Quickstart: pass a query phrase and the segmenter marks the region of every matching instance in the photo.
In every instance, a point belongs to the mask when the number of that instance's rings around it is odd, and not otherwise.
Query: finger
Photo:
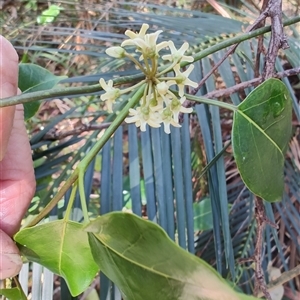
[[[16,52],[13,47],[4,37],[0,36],[0,99],[16,95],[17,91],[18,79],[18,57]],[[11,132],[15,107],[7,107],[3,108],[0,108],[0,162],[4,156],[6,151],[9,138]]]
[[[0,227],[4,232],[11,236],[19,229],[21,220],[33,196],[35,189],[35,183],[31,155],[31,151],[24,123],[23,114],[23,105],[18,105],[15,113],[15,107],[10,107],[0,110],[0,190],[0,206],[1,210]],[[0,97],[7,97],[17,94],[18,68],[18,59],[15,51],[9,42],[0,36]]]
[[[23,105],[17,105],[11,134],[7,148],[7,152],[4,158],[0,163],[0,201],[1,211],[0,228],[11,236],[19,229],[21,221],[35,192],[35,179],[30,146],[27,133],[24,124],[23,109]]]
[[[22,266],[22,262],[21,258],[19,254],[19,251],[16,245],[7,234],[5,234],[1,229],[0,232],[0,280],[17,275],[19,273]]]

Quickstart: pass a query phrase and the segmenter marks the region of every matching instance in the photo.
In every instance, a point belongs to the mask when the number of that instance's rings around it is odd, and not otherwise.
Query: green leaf
[[[291,136],[292,126],[292,103],[286,86],[278,79],[271,78],[260,85],[250,93],[247,97],[238,107],[234,114],[232,137],[232,142],[235,159],[240,173],[243,180],[246,185],[253,193],[270,202],[280,201],[282,197],[284,188],[283,171],[286,150]]]
[[[45,24],[53,22],[58,15],[60,14],[60,10],[64,9],[63,8],[59,6],[55,5],[50,5],[48,9],[44,10],[41,15],[37,17],[37,23],[42,25]]]
[[[213,220],[211,204],[211,199],[209,198],[205,198],[198,202],[193,203],[194,223],[194,231],[201,231],[213,229]],[[232,206],[231,204],[228,204],[228,210],[229,212]]]
[[[82,224],[70,221],[60,220],[47,223],[33,227],[23,229],[14,236],[15,241],[22,245],[20,248],[21,253],[26,256],[29,260],[36,262],[48,268],[48,269],[64,278],[73,296],[77,295],[84,291],[90,284],[94,278],[98,270],[97,266],[93,259],[89,245],[87,232],[82,229]]]
[[[47,90],[53,88],[57,83],[63,79],[67,78],[67,76],[56,76],[47,70],[37,65],[29,63],[24,64],[22,62],[19,66],[19,86],[20,90],[24,93],[39,91]]]
[[[23,291],[16,287],[9,289],[0,289],[0,295],[4,296],[5,297],[9,300],[27,300],[27,298],[24,293]]]
[[[104,274],[117,284],[123,295],[123,299],[133,299],[137,300],[148,299],[164,300],[185,299],[194,300],[198,299],[217,300],[257,299],[246,295],[236,293],[221,277],[216,271],[205,262],[176,245],[158,225],[131,214],[117,212],[113,212],[97,218],[85,228],[89,233],[89,240],[94,258]]]
[[[51,89],[59,82],[63,79],[68,78],[65,76],[56,76],[47,70],[37,65],[33,64],[24,64],[20,63],[19,66],[19,86],[20,90],[24,93],[40,91]],[[24,110],[25,120],[31,118],[38,110],[40,105],[40,101],[34,101],[36,102],[31,102],[24,104]]]
[[[208,230],[213,228],[213,222],[212,215],[211,202],[210,198],[205,198],[198,202],[193,203],[194,219],[194,231],[199,231]]]

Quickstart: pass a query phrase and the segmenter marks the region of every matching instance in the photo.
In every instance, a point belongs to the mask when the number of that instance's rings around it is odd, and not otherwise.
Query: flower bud
[[[106,54],[112,57],[117,58],[124,58],[125,56],[125,51],[122,47],[118,46],[114,47],[110,47],[107,49],[106,50]]]
[[[167,82],[163,81],[159,83],[156,86],[158,93],[163,96],[166,94],[169,89],[169,86],[165,83]]]

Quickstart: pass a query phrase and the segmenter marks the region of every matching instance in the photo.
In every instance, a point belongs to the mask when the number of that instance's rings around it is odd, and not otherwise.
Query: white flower
[[[156,85],[156,89],[160,96],[162,96],[164,99],[164,97],[168,91],[169,89],[169,85],[164,81],[161,82],[157,84]]]
[[[164,99],[158,95],[155,98],[152,93],[151,97],[152,97],[150,101],[148,102],[147,102],[151,111],[154,112],[159,112],[163,110]]]
[[[186,42],[182,45],[180,49],[177,50],[173,42],[169,40],[168,44],[169,48],[170,46],[171,54],[162,56],[163,61],[164,60],[168,60],[172,62],[177,62],[177,63],[185,61],[188,62],[193,62],[194,60],[195,59],[191,56],[186,56],[184,55],[185,51],[189,48],[189,44]]]
[[[159,94],[164,95],[166,94],[169,89],[169,85],[166,85],[168,84],[164,81],[161,82],[157,84],[156,83],[156,88]]]
[[[185,102],[186,98],[187,97],[183,97],[179,100],[178,98],[174,97],[171,102],[169,106],[171,111],[172,111],[173,115],[173,119],[178,123],[179,119],[178,121],[179,114],[180,112],[185,113],[190,113],[194,110],[191,108],[187,108],[181,105]]]
[[[163,81],[161,82],[155,86],[157,98],[159,99],[160,106],[158,106],[157,111],[162,110],[164,106],[170,105],[169,104],[170,102],[173,97],[177,97],[169,90],[170,83],[168,82]]]
[[[129,38],[117,47],[111,47],[106,50],[107,55],[116,58],[121,58],[126,57],[130,59],[143,71],[145,78],[142,82],[132,87],[121,90],[113,86],[113,80],[107,82],[102,78],[98,81],[105,92],[99,97],[106,102],[108,111],[112,112],[112,108],[115,101],[119,96],[137,88],[141,83],[146,82],[147,86],[145,90],[145,94],[140,101],[140,106],[135,109],[130,108],[128,116],[124,121],[128,123],[134,123],[142,131],[146,131],[147,125],[156,128],[160,127],[162,122],[164,125],[164,131],[170,134],[170,126],[181,127],[179,123],[179,113],[191,113],[193,108],[186,108],[182,105],[186,99],[183,95],[185,86],[197,87],[199,85],[188,78],[195,66],[190,65],[184,72],[180,72],[180,62],[193,62],[193,57],[184,55],[189,46],[186,42],[177,50],[172,41],[167,42],[165,41],[157,44],[158,38],[162,31],[161,30],[148,34],[146,33],[149,28],[149,24],[143,24],[138,33],[128,30],[124,34]],[[158,64],[157,60],[159,51],[169,46],[171,54],[163,56],[163,59],[171,62],[167,69],[161,72],[158,71]],[[144,65],[133,56],[126,52],[123,46],[135,46],[136,50],[140,56],[140,61],[144,60]],[[179,97],[169,90],[170,85],[177,85]],[[161,76],[173,69],[176,75],[170,78]]]
[[[123,41],[121,45],[122,47],[130,45],[134,45],[137,47],[137,51],[142,52],[142,55],[140,59],[141,60],[144,58],[153,58],[157,56],[159,51],[164,48],[168,46],[168,42],[164,41],[156,45],[159,34],[163,31],[159,30],[153,33],[149,34],[145,34],[145,33],[149,27],[149,25],[145,24],[143,24],[139,34],[136,34],[129,30],[128,30],[124,33],[131,38],[128,40]]]
[[[141,28],[139,32],[140,33],[134,33],[134,32],[130,30],[126,30],[125,32],[125,36],[126,35],[132,40],[138,38],[144,38],[145,34],[149,27],[149,25],[144,23]],[[126,42],[125,40],[122,44],[125,42]]]
[[[139,46],[142,50],[143,55],[147,58],[152,58],[157,56],[159,51],[162,49],[167,47],[168,45],[169,44],[165,41],[162,42],[157,45],[157,40],[159,35],[162,31],[163,30],[159,30],[154,33],[148,34],[147,34],[144,39],[144,46],[143,43],[138,43],[137,41],[137,46]]]
[[[181,125],[173,119],[173,114],[169,107],[167,107],[162,111],[161,116],[161,118],[164,125],[164,129],[165,133],[170,134],[170,125],[173,125],[175,127],[181,127]]]
[[[141,131],[146,131],[146,125],[149,124],[149,126],[157,128],[160,127],[160,121],[158,115],[150,110],[149,107],[137,107],[135,111],[135,109],[129,109],[129,113],[130,117],[127,117],[125,120],[126,123],[135,123],[136,127],[140,127]]]
[[[194,68],[193,64],[189,66],[188,69],[183,72],[180,72],[180,67],[179,64],[175,65],[173,69],[174,69],[176,76],[174,80],[167,81],[169,85],[177,84],[179,89],[178,93],[181,98],[184,94],[184,86],[187,85],[195,88],[199,85],[197,83],[189,79],[188,77]]]
[[[115,101],[120,95],[121,94],[119,89],[113,87],[113,81],[111,80],[109,80],[107,84],[103,78],[102,77],[99,81],[99,82],[101,86],[106,92],[100,96],[101,100],[106,101],[106,104],[109,112],[112,112],[112,106]]]
[[[106,54],[112,57],[117,58],[124,58],[125,56],[125,51],[122,47],[116,46],[118,47],[111,47],[107,48],[105,52],[106,52]]]

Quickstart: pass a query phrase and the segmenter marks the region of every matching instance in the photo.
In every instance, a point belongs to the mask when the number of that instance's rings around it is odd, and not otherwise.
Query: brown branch
[[[231,95],[236,92],[244,90],[246,88],[258,85],[259,84],[263,81],[263,77],[258,77],[260,78],[255,78],[251,80],[240,83],[228,88],[214,91],[207,93],[204,97],[211,99],[223,97],[227,97]],[[300,74],[300,67],[295,68],[291,69],[281,72],[279,72],[273,76],[276,78],[282,78]]]
[[[227,59],[230,54],[234,53],[239,44],[239,43],[236,44],[231,46],[229,49],[225,54],[213,67],[201,80],[196,88],[190,93],[193,95],[195,95],[200,89],[206,81],[221,64]],[[255,29],[255,28],[252,24],[251,27],[250,25],[246,31],[247,32],[249,32]]]
[[[224,89],[217,90],[210,92],[205,95],[202,96],[209,99],[214,99],[224,97],[228,97],[233,94],[240,91],[244,90],[246,88],[258,85],[259,84],[263,81],[262,77],[258,77],[260,78],[255,78],[251,80],[240,83],[228,88]],[[300,74],[300,67],[299,67],[291,69],[280,72],[279,72],[273,76],[276,78],[282,78]],[[189,100],[186,100],[184,104],[185,107],[192,107],[199,103]],[[188,94],[186,97],[188,98]]]
[[[289,47],[286,38],[283,33],[282,14],[282,0],[264,0],[262,12],[255,22],[246,30],[248,32],[264,25],[267,17],[270,17],[271,21],[271,36],[267,52],[262,76],[240,84],[225,90],[221,92],[219,91],[206,95],[207,98],[212,97],[219,97],[222,95],[228,95],[250,86],[257,84],[269,78],[274,77],[275,63],[280,48],[285,49]],[[262,264],[263,253],[262,249],[264,229],[266,224],[270,224],[272,226],[276,226],[266,218],[263,200],[257,196],[255,199],[255,217],[257,225],[257,237],[253,259],[255,264],[255,284],[254,295],[258,295],[261,290],[266,299],[272,300],[266,286]],[[209,77],[225,60],[228,56],[234,52],[238,45],[238,43],[229,48],[222,59],[218,61],[215,65],[204,77],[199,83],[196,89],[192,90],[192,94],[195,95]],[[263,51],[263,37],[260,37],[258,44],[258,48],[256,56],[255,71],[256,78],[259,76],[259,66],[260,56]]]
[[[222,89],[210,92],[203,96],[210,99],[223,97],[227,97],[231,95],[236,92],[244,90],[246,88],[254,86],[259,84],[262,82],[262,78],[260,76],[259,78],[255,78],[251,80],[243,82],[242,82],[231,87],[230,88]]]
[[[255,267],[255,279],[254,296],[257,296],[259,293],[261,291],[267,300],[272,300],[272,299],[267,289],[265,281],[264,273],[262,269],[262,259],[263,255],[262,246],[264,240],[263,235],[266,221],[265,211],[263,201],[260,197],[255,197],[255,217],[257,225],[257,230],[256,232],[257,236],[254,253],[254,258],[253,256]]]
[[[246,32],[250,32],[264,24],[267,17],[271,17],[271,38],[266,57],[264,69],[263,74],[263,80],[272,77],[274,72],[275,66],[275,62],[278,52],[280,48],[285,49],[289,48],[286,38],[283,33],[282,12],[282,0],[265,0],[264,3],[263,8],[266,7],[254,23],[247,28]],[[227,59],[230,54],[234,53],[239,44],[239,42],[229,48],[229,49],[225,54],[213,67],[201,80],[198,85],[190,94],[194,95],[198,92],[205,82],[222,63]],[[262,42],[259,43],[259,47],[263,47]],[[257,58],[258,62],[259,61],[260,54]],[[258,49],[258,51],[262,51],[262,49]]]
[[[275,67],[275,63],[278,52],[280,48],[285,49],[289,47],[285,36],[283,32],[282,15],[282,0],[269,0],[268,6],[265,11],[264,15],[271,18],[271,37],[269,45],[267,54],[265,59],[265,63],[264,67],[263,76],[262,76],[264,80],[273,76]]]
[[[292,269],[283,273],[282,275],[277,278],[273,280],[267,285],[267,289],[270,291],[278,286],[280,286],[294,278],[300,275],[300,264]],[[263,296],[263,294],[261,291],[258,295],[259,298]]]
[[[265,281],[264,272],[262,268],[263,249],[264,233],[265,225],[268,224],[273,227],[277,229],[277,225],[272,222],[266,217],[264,205],[262,198],[255,196],[255,217],[257,228],[256,235],[257,233],[255,246],[254,253],[251,257],[247,258],[243,258],[239,260],[239,263],[254,262],[255,273],[254,275],[255,277],[254,296],[262,295],[268,300],[272,300],[268,290],[268,288],[275,286],[270,284],[267,288]]]
[[[191,94],[194,95],[197,93],[206,81],[213,73],[227,58],[230,54],[234,53],[239,44],[234,44],[236,45],[231,46],[227,52],[225,53],[224,57],[221,58],[213,67],[200,81],[198,85],[195,89],[192,90]]]
[[[264,39],[264,35],[260,35],[258,38],[258,43],[256,55],[255,61],[254,72],[254,76],[255,78],[259,77],[259,70],[261,53],[265,52],[264,51],[264,47],[263,43]],[[263,3],[261,11],[263,11],[267,8],[269,0],[264,0]],[[263,18],[263,20],[257,24],[258,29],[259,28],[265,26],[265,24],[266,18]]]
[[[255,198],[255,216],[257,227],[257,236],[254,253],[253,257],[255,266],[255,278],[254,295],[257,296],[261,291],[267,300],[272,300],[265,282],[264,272],[262,268],[263,252],[263,246],[265,225],[267,224],[277,229],[277,225],[270,220],[266,217],[263,199],[257,196]]]
[[[213,67],[201,80],[196,88],[190,93],[193,95],[195,95],[200,89],[206,81],[221,64],[227,59],[230,54],[234,53],[239,44],[239,43],[236,44],[231,46],[227,52],[225,54]],[[261,22],[266,18],[265,12],[261,14],[255,22],[246,29],[246,33],[256,29]]]

